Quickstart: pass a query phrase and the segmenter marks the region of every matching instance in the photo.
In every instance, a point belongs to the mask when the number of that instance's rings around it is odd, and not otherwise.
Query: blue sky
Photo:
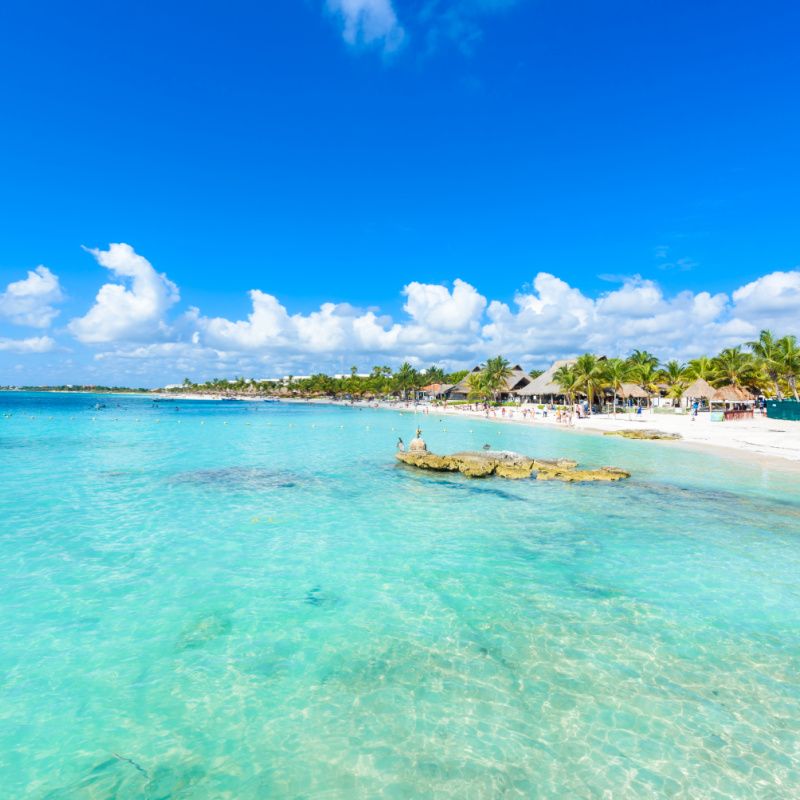
[[[797,153],[800,6],[790,2],[538,2],[534,0],[290,0],[280,3],[8,3],[0,13],[0,60],[3,66],[0,186],[0,383],[121,382],[139,385],[243,373],[257,377],[413,360],[461,365],[501,352],[531,368],[586,349],[616,354],[636,345],[682,358],[747,339],[763,325],[800,334],[800,170]]]

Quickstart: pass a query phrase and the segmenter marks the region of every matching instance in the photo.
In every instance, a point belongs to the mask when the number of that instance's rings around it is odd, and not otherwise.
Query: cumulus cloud
[[[290,359],[301,352],[307,358],[316,356],[380,354],[417,360],[433,357],[452,357],[470,352],[480,340],[480,322],[487,300],[465,281],[455,280],[452,291],[443,286],[413,282],[404,288],[406,321],[396,324],[387,316],[380,316],[370,310],[365,311],[346,304],[325,303],[316,311],[306,314],[290,314],[277,298],[258,290],[249,293],[254,308],[246,320],[232,321],[223,318],[199,319],[200,337],[195,341],[225,353],[271,354]]]
[[[146,259],[136,254],[131,246],[121,243],[110,245],[109,250],[87,249],[101,265],[109,269],[116,279],[130,282],[130,289],[123,283],[110,283],[103,285],[96,296],[95,303],[85,316],[73,319],[67,329],[82,343],[106,343],[118,341],[145,342],[164,338],[171,333],[165,319],[166,311],[180,299],[177,286],[162,273],[158,273]]]
[[[759,278],[735,290],[732,295],[734,304],[735,315],[743,320],[755,323],[757,327],[765,319],[773,320],[773,325],[782,324],[793,324],[796,330],[800,316],[800,270],[786,272],[777,271]]]
[[[18,354],[34,354],[47,353],[59,349],[57,343],[51,337],[45,336],[39,337],[32,337],[20,340],[4,338],[0,338],[0,351]]]
[[[685,291],[667,298],[657,283],[634,276],[627,278],[619,289],[602,293],[595,300],[549,273],[539,273],[534,280],[532,292],[519,294],[515,297],[516,313],[505,304],[493,300],[488,309],[490,323],[483,327],[483,336],[497,352],[515,352],[522,358],[540,363],[560,357],[587,351],[609,355],[625,355],[635,348],[647,348],[665,357],[674,355],[683,356],[712,349],[722,341],[727,345],[731,332],[720,330],[719,321],[726,313],[727,295]]]
[[[382,44],[386,52],[395,50],[402,44],[405,33],[399,22],[391,0],[327,0],[327,8],[342,19],[343,27],[342,37],[349,45],[364,44]]]
[[[553,360],[589,351],[610,356],[628,354],[636,347],[650,350],[663,359],[693,357],[754,338],[763,326],[781,333],[800,333],[800,271],[774,272],[727,293],[686,290],[667,294],[658,282],[635,275],[606,276],[620,285],[591,296],[554,274],[539,271],[530,286],[518,292],[511,303],[488,298],[467,282],[456,279],[451,286],[411,282],[402,289],[403,311],[397,318],[344,303],[325,303],[309,313],[293,313],[275,296],[257,288],[249,292],[251,309],[243,319],[206,316],[193,306],[169,321],[167,312],[178,299],[178,288],[126,245],[112,245],[108,251],[91,251],[117,278],[130,280],[130,288],[120,284],[103,285],[89,314],[70,323],[69,330],[82,342],[114,345],[94,356],[106,368],[144,375],[174,371],[183,375],[244,374],[260,377],[340,369],[341,359],[367,368],[373,364],[409,362],[420,367],[433,361],[456,369],[499,353],[532,368],[548,364]],[[25,344],[4,339],[4,349],[16,352],[44,352],[55,344],[46,337]]]
[[[58,277],[44,266],[40,266],[29,272],[26,279],[10,283],[4,292],[0,294],[0,314],[15,324],[46,329],[60,312],[52,306],[64,299]]]

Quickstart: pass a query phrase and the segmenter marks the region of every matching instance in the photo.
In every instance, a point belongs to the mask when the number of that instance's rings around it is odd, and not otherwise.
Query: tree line
[[[665,384],[667,395],[679,403],[686,389],[696,379],[703,379],[713,387],[728,385],[752,387],[765,396],[781,398],[791,395],[798,400],[797,378],[800,373],[800,349],[794,335],[776,337],[770,330],[763,330],[757,340],[723,350],[714,357],[702,356],[683,363],[675,359],[664,362],[645,350],[635,350],[626,358],[605,358],[589,353],[582,354],[573,363],[559,367],[552,380],[571,403],[580,394],[588,396],[590,404],[608,389],[613,395],[615,404],[624,384],[635,384],[649,395],[658,393]],[[301,395],[386,397],[396,395],[406,396],[428,384],[457,384],[466,377],[467,399],[471,402],[498,401],[513,373],[510,362],[501,355],[486,360],[475,373],[464,370],[449,373],[434,364],[421,372],[406,362],[396,369],[386,366],[375,366],[367,377],[359,376],[357,367],[352,367],[350,376],[337,378],[321,373],[302,378],[288,377],[288,381],[255,382],[241,377],[232,381],[218,377],[199,384],[185,378],[181,391],[220,394],[232,393],[269,394],[285,389]],[[535,379],[542,371],[532,370],[527,373]]]
[[[676,358],[663,363],[646,351],[635,350],[628,358],[601,359],[589,353],[579,356],[573,364],[560,367],[554,374],[554,381],[571,403],[579,393],[587,395],[590,404],[607,389],[612,391],[615,405],[623,384],[635,384],[649,395],[658,393],[663,384],[668,388],[666,394],[679,404],[687,388],[699,378],[716,388],[723,386],[751,387],[765,396],[781,399],[790,394],[798,401],[797,378],[800,373],[800,349],[795,336],[788,335],[778,338],[770,330],[762,330],[758,339],[739,346],[724,349],[714,357],[702,356],[681,364]]]
[[[232,393],[259,394],[279,392],[283,388],[300,395],[349,396],[373,396],[384,397],[396,394],[407,396],[409,392],[430,384],[458,384],[467,374],[467,369],[449,373],[434,364],[422,372],[406,362],[396,369],[386,366],[374,366],[368,377],[358,375],[358,367],[352,366],[349,376],[336,378],[323,373],[301,378],[289,375],[286,381],[267,381],[257,382],[240,377],[232,381],[222,378],[215,378],[202,383],[195,383],[186,377],[181,390],[191,392],[221,394]]]

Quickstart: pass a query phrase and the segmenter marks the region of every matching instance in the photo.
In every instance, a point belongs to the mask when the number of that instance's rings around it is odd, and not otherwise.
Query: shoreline
[[[595,415],[588,419],[575,420],[571,428],[557,423],[554,417],[529,419],[516,416],[522,409],[511,409],[516,415],[510,418],[499,413],[487,420],[482,411],[467,411],[461,406],[447,408],[418,405],[417,413],[426,416],[425,408],[430,408],[432,413],[496,423],[513,424],[529,427],[547,426],[567,433],[602,436],[609,431],[653,429],[682,435],[680,440],[637,440],[643,445],[659,445],[715,454],[720,456],[778,468],[783,471],[800,474],[800,423],[762,417],[732,422],[711,422],[709,414],[702,414],[693,422],[690,415],[656,414],[651,411],[639,415],[625,415],[625,420],[603,415]],[[358,402],[353,404],[317,398],[311,401],[286,398],[278,402],[296,405],[331,405],[340,407],[375,408],[376,403]],[[413,413],[414,405],[378,403],[378,410],[400,411]]]
[[[652,429],[682,435],[680,440],[640,440],[644,446],[655,444],[707,453],[800,474],[800,422],[770,419],[765,416],[752,419],[726,422],[711,422],[709,413],[700,413],[694,422],[689,415],[657,414],[649,410],[640,415],[628,414],[612,417],[600,414],[581,420],[574,420],[572,428],[559,424],[553,415],[525,419],[521,415],[521,408],[506,407],[506,415],[496,412],[487,421],[483,411],[469,410],[464,406],[436,407],[419,403],[416,411],[426,416],[432,411],[437,414],[496,423],[522,425],[528,427],[548,426],[566,433],[601,436],[610,431]],[[251,403],[277,402],[295,405],[328,405],[343,408],[376,408],[380,410],[414,412],[414,404],[401,402],[391,404],[384,401],[360,401],[353,403],[326,398],[270,398],[231,394],[157,393],[148,396],[140,393],[68,391],[55,390],[47,393],[111,395],[131,397],[148,397],[156,402],[170,402],[183,400],[221,402],[224,397],[234,397],[238,402]]]

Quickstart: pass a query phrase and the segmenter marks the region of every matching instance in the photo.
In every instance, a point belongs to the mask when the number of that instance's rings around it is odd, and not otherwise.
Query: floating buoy
[[[54,417],[50,417],[48,418],[52,420],[53,418]]]
[[[250,423],[248,422],[245,424],[250,425]]]
[[[140,421],[138,418],[136,420],[137,422]]]
[[[340,428],[344,428],[344,426],[340,426]]]
[[[472,433],[474,431],[470,430],[469,433]]]
[[[229,424],[226,422],[222,423],[225,424]]]
[[[369,428],[369,426],[366,426],[367,431]]]
[[[201,424],[204,424],[204,421],[201,421]]]
[[[293,427],[293,425],[291,424],[289,424],[289,427]]]
[[[93,421],[97,420],[95,419],[97,418],[92,418]]]
[[[178,420],[179,425],[181,422],[181,420]]]

